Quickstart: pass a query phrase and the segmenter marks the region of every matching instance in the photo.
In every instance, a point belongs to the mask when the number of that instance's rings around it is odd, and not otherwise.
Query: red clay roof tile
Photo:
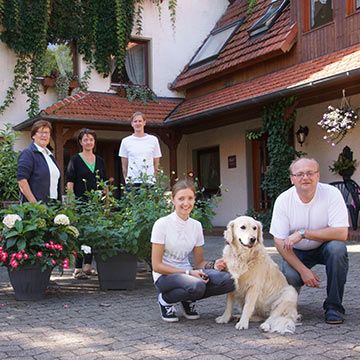
[[[133,113],[137,111],[143,112],[146,116],[148,124],[161,124],[169,115],[183,100],[176,98],[158,98],[157,102],[152,101],[145,104],[138,100],[130,102],[126,98],[118,96],[117,94],[112,94],[96,92],[81,92],[76,95],[68,97],[50,106],[41,112],[42,116],[49,118],[53,117],[76,120],[99,121],[103,121],[110,120],[122,122],[127,122]]]
[[[246,19],[215,60],[198,67],[190,68],[187,65],[182,72],[173,83],[172,87],[175,89],[180,89],[195,85],[206,79],[219,77],[224,71],[229,72],[245,66],[251,61],[262,56],[275,56],[288,51],[295,41],[297,32],[296,24],[291,23],[290,14],[290,8],[288,5],[275,23],[267,32],[253,38],[249,37],[248,30],[265,12],[270,2],[269,0],[258,0],[256,7],[252,15]],[[216,30],[228,25],[246,15],[247,9],[247,2],[242,0],[237,0],[231,5],[220,19],[213,30]]]
[[[360,43],[358,45],[335,52],[313,60],[271,73],[249,81],[237,84],[194,98],[186,100],[172,113],[167,121],[183,119],[203,114],[214,109],[218,109],[264,95],[275,93],[280,90],[289,89],[349,71],[360,68]]]

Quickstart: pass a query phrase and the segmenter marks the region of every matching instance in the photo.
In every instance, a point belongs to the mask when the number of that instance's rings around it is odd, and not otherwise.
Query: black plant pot
[[[339,175],[343,177],[344,180],[349,180],[354,173],[355,172],[355,168],[353,167],[339,171]]]
[[[16,300],[25,301],[29,301],[40,300],[45,297],[45,291],[49,284],[52,269],[48,268],[42,272],[40,263],[35,265],[28,265],[19,269],[14,269],[12,270],[8,268],[8,271],[10,282],[14,290]]]
[[[126,253],[120,253],[112,257],[103,260],[100,254],[95,254],[95,258],[97,265],[98,276],[100,288],[102,290],[129,290],[134,289],[135,285],[136,278],[137,264],[137,257],[133,255]]]

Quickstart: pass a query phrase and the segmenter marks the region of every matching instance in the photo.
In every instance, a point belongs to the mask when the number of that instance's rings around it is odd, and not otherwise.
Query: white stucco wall
[[[350,147],[353,152],[354,159],[358,160],[360,166],[360,144],[359,140],[360,136],[360,120],[356,127],[350,131],[340,143],[335,146],[332,146],[322,139],[325,133],[317,124],[329,105],[340,106],[341,102],[341,98],[338,99],[302,108],[297,111],[297,118],[295,128],[295,132],[300,125],[309,127],[309,134],[305,142],[301,148],[297,143],[297,150],[301,150],[307,153],[307,156],[315,158],[320,163],[321,181],[328,183],[333,181],[342,180],[342,177],[329,171],[329,167],[337,158],[339,154],[346,145]],[[360,108],[360,94],[354,96],[350,97],[350,103],[353,108]],[[352,178],[360,184],[360,171],[359,167],[352,177]]]
[[[219,146],[220,158],[220,177],[222,188],[221,192],[222,196],[216,211],[217,213],[213,221],[214,226],[224,226],[232,219],[245,213],[249,206],[248,182],[247,161],[246,136],[246,132],[251,129],[257,129],[260,125],[260,119],[231,125],[194,134],[184,136],[179,145],[177,153],[178,155],[178,176],[180,177],[192,170],[193,170],[193,163],[192,154],[194,150],[215,146]],[[236,155],[236,168],[228,169],[228,156]]]

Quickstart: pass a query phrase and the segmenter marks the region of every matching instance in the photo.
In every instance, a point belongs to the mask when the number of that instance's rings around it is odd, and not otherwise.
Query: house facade
[[[43,111],[35,118],[27,119],[25,99],[18,94],[17,103],[0,116],[0,126],[8,121],[24,132],[17,146],[22,149],[29,140],[28,129],[36,119],[43,118],[52,122],[56,130],[54,138],[55,154],[64,167],[70,155],[76,151],[76,133],[83,126],[94,128],[98,134],[98,152],[105,158],[110,175],[121,182],[121,169],[117,153],[121,139],[130,133],[129,117],[133,111],[142,111],[146,114],[148,131],[159,136],[163,157],[160,163],[166,173],[176,172],[177,177],[193,172],[209,194],[215,193],[221,183],[221,199],[213,225],[223,226],[231,219],[249,209],[264,210],[268,205],[260,185],[267,166],[266,136],[255,141],[248,140],[246,135],[262,126],[261,116],[263,108],[289,96],[296,96],[296,120],[290,141],[294,147],[319,160],[322,181],[329,182],[341,179],[329,171],[329,167],[346,144],[351,148],[355,159],[360,159],[359,128],[353,128],[339,144],[332,146],[323,139],[325,133],[317,124],[329,105],[341,106],[344,93],[353,108],[360,107],[360,0],[259,0],[250,13],[247,0],[224,1],[212,0],[199,2],[178,0],[175,29],[173,31],[164,3],[161,18],[153,7],[145,2],[142,36],[134,35],[129,46],[129,68],[126,80],[114,75],[105,79],[93,71],[87,92],[81,92],[58,102],[53,89],[49,88],[46,94],[41,94],[40,104]],[[137,100],[130,102],[119,92],[119,84],[128,82],[148,85],[158,96],[157,101],[144,104]],[[11,80],[15,57],[0,42],[1,61],[7,72],[0,75],[1,97]],[[295,134],[300,127],[308,127],[308,134],[303,145],[298,143]],[[85,64],[79,62],[80,75],[85,71]],[[359,183],[360,175],[358,170],[353,177]]]

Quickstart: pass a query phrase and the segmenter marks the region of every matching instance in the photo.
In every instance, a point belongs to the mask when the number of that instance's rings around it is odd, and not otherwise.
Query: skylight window
[[[289,4],[290,0],[272,0],[267,10],[263,16],[257,21],[251,27],[248,31],[250,36],[254,36],[262,33],[266,31],[271,28],[284,9]]]
[[[215,31],[211,33],[205,42],[199,50],[191,61],[189,66],[197,66],[207,62],[217,57],[218,55],[225,46],[237,29],[243,22],[244,18],[241,19],[241,20],[226,27]]]

